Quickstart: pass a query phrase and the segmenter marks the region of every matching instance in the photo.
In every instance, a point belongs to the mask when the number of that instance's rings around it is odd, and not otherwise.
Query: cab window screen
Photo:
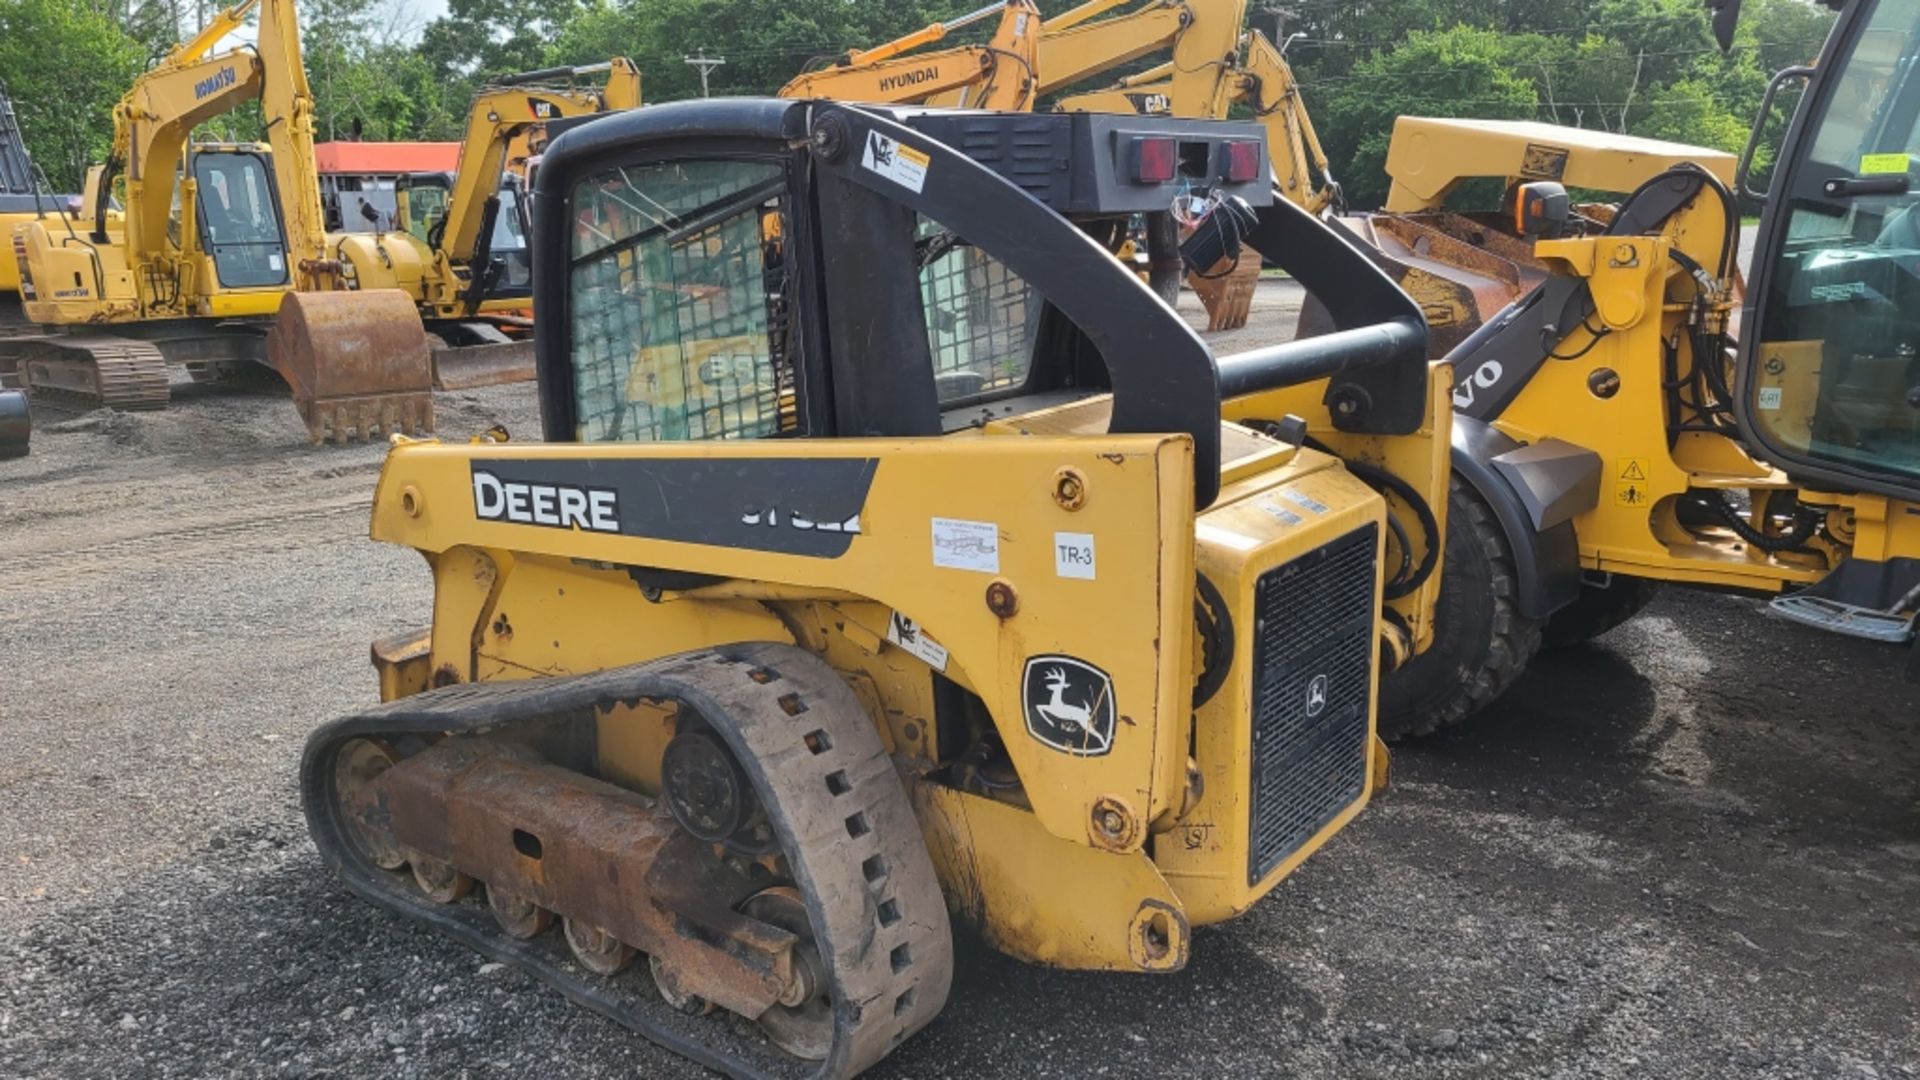
[[[795,429],[798,415],[786,345],[785,176],[782,164],[760,161],[714,160],[616,167],[590,175],[571,191],[572,261],[569,283],[577,438],[583,441],[653,441],[766,437]]]
[[[1040,301],[1036,291],[998,260],[969,245],[933,221],[921,219],[917,243],[922,297],[938,398],[943,405],[985,394],[1011,391],[1026,384],[1032,361]]]

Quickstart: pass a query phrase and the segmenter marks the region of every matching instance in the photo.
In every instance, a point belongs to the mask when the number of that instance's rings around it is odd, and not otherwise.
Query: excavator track
[[[166,409],[170,398],[167,364],[160,350],[152,343],[120,337],[88,335],[53,335],[13,342],[22,383],[34,399],[63,407],[87,410],[105,407],[125,411]]]
[[[868,715],[834,671],[811,653],[788,645],[744,643],[586,675],[455,685],[424,692],[328,723],[309,738],[301,769],[302,801],[318,851],[356,893],[544,980],[575,1001],[689,1059],[734,1077],[848,1077],[874,1064],[940,1012],[951,985],[953,948],[944,900],[903,785]],[[766,1036],[794,1045],[793,1024],[817,1026],[800,1037],[814,1061],[788,1056],[735,1015],[717,1011],[653,976],[659,954],[633,965],[634,949],[582,925],[581,912],[544,914],[510,891],[481,901],[472,879],[443,863],[414,854],[410,873],[400,846],[368,839],[368,830],[393,829],[414,801],[397,785],[375,803],[354,800],[362,779],[455,757],[461,766],[502,760],[501,773],[563,777],[535,795],[537,806],[556,806],[608,785],[584,776],[574,785],[554,762],[527,763],[527,746],[553,746],[592,731],[597,713],[642,699],[673,703],[721,736],[763,807],[791,882],[763,890],[739,908],[752,927],[805,932],[819,996],[789,1010],[776,1003],[758,1022]],[[564,836],[535,832],[546,841],[543,875],[561,876]],[[644,814],[645,797],[622,792],[619,814]],[[474,821],[452,817],[447,833],[474,832]],[[613,832],[638,838],[645,821]],[[516,780],[506,794],[527,795],[529,786]],[[514,801],[505,797],[480,802],[490,808]],[[657,863],[643,877],[651,884],[661,871]],[[587,970],[623,968],[608,977]]]

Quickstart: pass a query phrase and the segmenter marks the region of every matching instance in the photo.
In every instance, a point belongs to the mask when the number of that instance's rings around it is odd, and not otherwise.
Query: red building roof
[[[381,175],[422,172],[452,172],[457,168],[460,146],[454,142],[367,142],[337,141],[315,144],[316,167],[320,174]]]

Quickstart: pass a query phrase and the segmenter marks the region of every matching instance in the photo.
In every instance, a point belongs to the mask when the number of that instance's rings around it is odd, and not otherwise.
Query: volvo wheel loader
[[[1452,434],[1456,475],[1434,647],[1391,675],[1383,688],[1382,732],[1419,733],[1466,717],[1498,696],[1540,646],[1581,642],[1632,615],[1661,581],[1771,597],[1772,612],[1819,629],[1895,644],[1913,643],[1920,610],[1920,254],[1914,163],[1920,150],[1920,0],[1884,0],[1846,5],[1815,69],[1792,69],[1775,81],[1810,80],[1783,147],[1762,218],[1747,301],[1735,303],[1739,218],[1735,194],[1713,171],[1685,161],[1669,165],[1622,202],[1598,232],[1566,237],[1567,192],[1546,181],[1521,188],[1515,230],[1542,235],[1533,250],[1548,273],[1541,283],[1449,353],[1457,378]],[[1905,667],[1920,680],[1920,645]]]
[[[547,982],[574,1000],[697,1062],[736,1076],[849,1076],[875,1063],[935,1018],[949,998],[955,918],[1011,957],[1064,969],[1160,974],[1185,965],[1198,927],[1242,913],[1349,822],[1383,781],[1386,758],[1372,731],[1377,669],[1425,638],[1440,549],[1414,545],[1376,485],[1384,461],[1430,475],[1391,490],[1445,503],[1448,378],[1427,360],[1419,309],[1340,234],[1274,194],[1270,176],[1226,178],[1227,143],[1261,137],[1257,125],[1179,119],[885,110],[825,102],[735,98],[656,105],[574,126],[552,143],[538,173],[533,232],[542,444],[394,440],[374,497],[372,537],[419,550],[435,583],[431,627],[374,644],[382,703],[323,725],[309,739],[301,767],[302,802],[321,856],[360,895]],[[1248,243],[1329,297],[1340,333],[1221,358],[1072,219],[1166,206],[1184,185],[1242,197],[1258,209]],[[1019,284],[990,304],[947,280],[999,263]],[[1180,183],[1141,174],[1137,161],[1172,149],[1196,168]]]
[[[409,298],[394,290],[344,296],[341,263],[328,255],[312,146],[312,96],[306,80],[292,0],[243,0],[140,76],[116,107],[112,157],[89,177],[83,221],[35,219],[16,228],[11,238],[28,317],[45,333],[5,343],[31,393],[81,407],[164,409],[169,399],[168,360],[185,364],[196,374],[216,374],[227,366],[267,361],[287,381],[312,435],[431,429],[430,367],[424,334]],[[255,100],[261,103],[269,145],[194,143],[194,127]],[[258,40],[249,47],[212,51],[257,8]],[[117,192],[126,206],[118,228],[109,208]]]

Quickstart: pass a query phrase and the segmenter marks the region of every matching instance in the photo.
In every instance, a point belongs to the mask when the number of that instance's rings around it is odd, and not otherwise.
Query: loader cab
[[[1380,296],[1350,284],[1363,256],[1314,247],[1338,241],[1303,213],[1280,208],[1264,165],[1250,181],[1227,181],[1228,142],[1261,138],[1252,124],[1066,113],[1040,116],[874,109],[814,102],[740,100],[669,104],[598,119],[557,138],[542,164],[535,199],[537,345],[545,436],[550,441],[638,441],[796,436],[927,436],[996,424],[1112,393],[1073,419],[1054,411],[1059,430],[1192,433],[1201,506],[1219,489],[1221,371],[1194,331],[1074,222],[1163,209],[1182,190],[1203,186],[1251,201],[1285,240],[1257,245],[1268,256],[1294,242],[1286,260],[1309,274],[1342,275],[1353,326],[1385,311],[1404,323],[1365,359],[1340,355],[1348,339],[1300,343],[1236,366],[1234,379],[1300,381],[1343,367],[1345,378],[1381,380],[1363,398],[1378,408],[1356,423],[1417,427],[1427,380],[1424,361],[1393,348],[1419,321],[1402,294],[1380,277]],[[1134,158],[1144,138],[1182,173],[1141,171]],[[994,191],[1012,183],[1028,197]]]
[[[488,259],[500,265],[487,285],[487,299],[517,299],[531,294],[531,253],[527,238],[528,223],[523,204],[524,185],[514,176],[505,175],[496,194],[499,204],[487,247]],[[446,171],[406,174],[396,180],[396,217],[400,227],[430,249],[438,250],[446,227],[456,177]]]
[[[1829,39],[1810,87],[1789,129],[1759,237],[1753,279],[1757,309],[1747,313],[1736,394],[1741,425],[1768,457],[1800,479],[1909,498],[1920,497],[1920,71],[1920,0],[1851,4]]]
[[[288,249],[280,209],[280,200],[268,151],[257,146],[214,144],[195,148],[188,159],[197,188],[196,218],[200,247],[211,257],[219,285],[227,290],[285,286],[290,280]]]

